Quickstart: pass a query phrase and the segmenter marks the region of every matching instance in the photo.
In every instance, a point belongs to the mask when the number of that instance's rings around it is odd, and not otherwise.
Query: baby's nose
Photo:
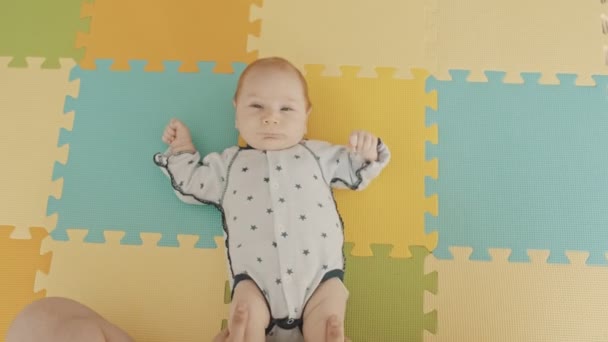
[[[264,125],[265,124],[277,124],[278,122],[278,114],[271,110],[269,110],[263,118]]]
[[[279,121],[275,118],[266,118],[263,120],[264,124],[277,124],[278,122]]]

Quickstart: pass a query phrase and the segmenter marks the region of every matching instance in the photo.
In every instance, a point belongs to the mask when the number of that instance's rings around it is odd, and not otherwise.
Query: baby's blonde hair
[[[292,63],[285,59],[281,57],[264,57],[266,58],[261,58],[249,64],[243,71],[239,78],[236,90],[234,96],[234,101],[238,99],[239,92],[245,79],[249,72],[255,68],[265,67],[277,70],[286,71],[291,71],[295,73],[300,81],[304,92],[304,96],[306,103],[306,107],[308,111],[312,105],[309,96],[307,83],[304,77],[298,68],[295,67]]]

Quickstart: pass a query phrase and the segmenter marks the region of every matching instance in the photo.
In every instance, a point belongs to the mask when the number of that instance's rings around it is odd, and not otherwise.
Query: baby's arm
[[[223,193],[229,159],[234,153],[234,148],[225,150],[222,154],[212,153],[204,157],[202,161],[199,153],[194,147],[188,127],[177,119],[172,119],[163,132],[162,140],[169,145],[169,149],[164,153],[158,153],[154,155],[154,162],[170,180],[175,193],[182,201],[192,204],[219,204]]]
[[[164,154],[158,153],[154,155],[154,162],[171,181],[172,186],[176,195],[183,201],[190,204],[220,204],[221,199],[226,182],[225,177],[227,168],[228,160],[233,153],[232,149],[227,149],[221,154],[213,152],[207,155],[202,160],[198,151],[192,152],[185,152],[173,154],[165,152]]]
[[[348,146],[333,145],[326,142],[316,141],[310,141],[306,144],[318,158],[319,164],[326,180],[333,188],[341,189],[362,190],[366,188],[372,180],[377,177],[390,161],[391,155],[390,151],[381,139],[378,138],[376,145],[371,148],[375,148],[376,160],[370,160],[366,159],[365,155],[370,155],[369,151],[363,154],[356,152]]]

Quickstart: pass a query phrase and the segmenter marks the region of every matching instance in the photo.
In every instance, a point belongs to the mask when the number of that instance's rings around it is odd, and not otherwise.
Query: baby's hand
[[[162,141],[169,145],[172,153],[187,151],[194,152],[195,148],[192,142],[191,136],[190,132],[188,128],[184,123],[177,119],[171,119],[169,123],[166,127],[163,133]]]
[[[350,136],[349,140],[350,146],[352,151],[362,156],[365,160],[370,161],[376,161],[378,157],[377,148],[378,138],[368,132],[364,131],[353,131]]]

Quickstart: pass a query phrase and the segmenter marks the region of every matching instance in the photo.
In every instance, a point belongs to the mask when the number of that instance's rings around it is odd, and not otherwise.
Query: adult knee
[[[55,330],[58,321],[61,319],[56,311],[57,303],[62,302],[56,298],[42,298],[31,303],[24,307],[13,319],[8,328],[6,339],[7,342],[27,341],[34,341],[47,335],[49,331]]]

